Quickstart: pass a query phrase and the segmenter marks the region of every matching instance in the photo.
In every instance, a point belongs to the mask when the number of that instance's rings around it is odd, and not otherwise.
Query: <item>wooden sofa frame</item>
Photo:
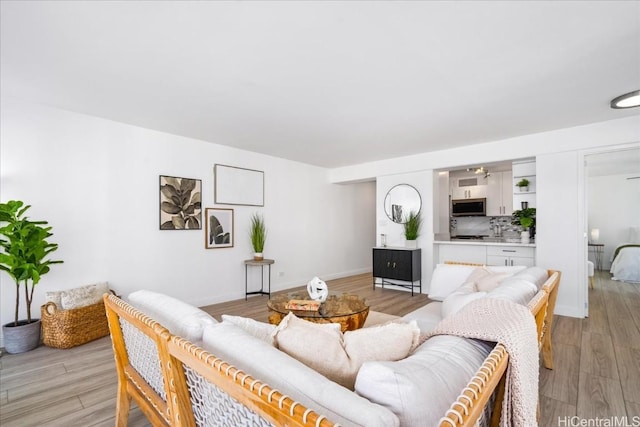
[[[490,424],[492,427],[500,425],[500,420],[509,355],[504,346],[498,343],[456,400],[450,407],[445,416],[440,420],[439,427],[467,427],[474,426],[476,422],[481,416],[493,393],[496,393]],[[554,270],[547,270],[549,277],[529,303],[528,307],[534,316],[538,335],[538,345],[542,355],[543,365],[548,369],[553,369],[553,351],[551,337],[553,318],[561,274],[561,272]],[[447,261],[446,264],[466,265],[483,267],[483,264]]]
[[[116,427],[127,425],[131,399],[137,404],[153,425],[195,426],[196,422],[185,368],[189,369],[251,411],[258,417],[276,426],[317,427],[328,427],[336,425],[326,418],[199,347],[180,337],[173,335],[162,325],[114,295],[105,295],[104,299],[113,346],[118,378],[116,417]],[[498,343],[439,423],[440,426],[472,426],[479,419],[493,392],[497,393],[493,410],[491,426],[499,423],[506,368],[508,364],[508,353],[502,344]],[[549,278],[530,304],[530,308],[535,317],[545,366],[551,370],[553,361],[550,334],[560,273],[549,269]],[[146,345],[153,347],[153,354],[157,354],[157,363],[152,363],[152,375],[141,373],[129,352],[134,350],[130,336],[132,330],[146,341]]]

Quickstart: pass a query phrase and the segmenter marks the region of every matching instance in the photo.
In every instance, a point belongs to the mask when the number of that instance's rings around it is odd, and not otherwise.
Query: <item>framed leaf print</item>
[[[211,208],[205,208],[205,221],[206,225],[205,232],[205,249],[233,247],[234,229],[234,214],[233,209]]]
[[[201,203],[202,181],[198,179],[183,178],[160,175],[160,230],[202,230],[202,212]]]

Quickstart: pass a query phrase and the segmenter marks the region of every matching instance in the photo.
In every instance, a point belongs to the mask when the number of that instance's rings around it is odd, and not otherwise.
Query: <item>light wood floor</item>
[[[587,319],[576,319],[557,316],[554,327],[555,371],[541,369],[540,388],[542,416],[540,426],[558,426],[558,416],[602,417],[609,416],[640,416],[640,286],[610,281],[607,273],[599,272],[595,289],[590,291],[591,301],[591,316]],[[116,378],[110,341],[107,337],[70,350],[59,350],[43,347],[21,355],[3,355],[0,359],[0,423],[3,427],[18,426],[114,426]],[[390,289],[372,289],[370,275],[366,274],[328,282],[332,291],[347,291],[364,296],[373,310],[398,315],[403,315],[429,302],[425,295],[410,296],[407,292]],[[266,296],[255,296],[246,301],[242,300],[209,306],[203,308],[217,318],[223,313],[247,316],[263,321],[267,320]],[[148,426],[149,424],[138,409],[134,407],[130,416],[129,426]]]

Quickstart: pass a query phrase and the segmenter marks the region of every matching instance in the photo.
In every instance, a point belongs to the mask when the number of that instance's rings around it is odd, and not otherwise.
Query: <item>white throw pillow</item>
[[[273,334],[276,328],[275,325],[257,321],[253,319],[239,316],[235,316],[223,314],[221,317],[224,322],[229,322],[234,324],[253,336],[262,340],[271,345],[275,345]]]
[[[293,399],[325,416],[332,421],[345,426],[357,425],[370,427],[397,427],[399,423],[397,417],[386,408],[372,403],[332,381],[283,352],[252,336],[228,321],[205,328],[203,339],[203,348],[272,387],[289,396]]]
[[[510,273],[489,273],[488,275],[475,282],[476,287],[478,291],[485,292],[489,292],[494,289],[498,287],[504,280],[513,275]]]
[[[516,274],[526,269],[528,267],[524,266],[485,266],[484,268],[490,272],[497,273],[505,273]]]
[[[537,286],[529,281],[518,278],[514,276],[505,280],[495,289],[487,293],[486,297],[489,298],[510,300],[522,305],[527,305],[528,303],[538,291]]]
[[[451,293],[462,285],[477,267],[471,266],[460,265],[438,264],[432,275],[429,292],[429,298],[438,301],[442,301]]]
[[[146,290],[140,290],[130,294],[128,298],[131,305],[132,305],[158,322],[169,330],[172,334],[177,335],[193,343],[197,344],[201,342],[204,328],[209,325],[218,323],[213,317],[198,308],[170,296],[163,294]]]
[[[415,322],[407,323],[392,323],[343,333],[339,330],[328,330],[319,327],[320,325],[301,319],[290,313],[281,322],[276,329],[275,337],[278,348],[306,365],[347,388],[353,389],[357,373],[363,362],[374,360],[399,360],[409,355],[418,343],[420,331]]]
[[[456,313],[463,307],[467,304],[474,300],[484,298],[487,294],[487,292],[473,292],[467,293],[463,291],[457,291],[446,297],[442,304],[442,317],[445,318],[451,315]]]
[[[544,283],[545,283],[549,276],[548,271],[540,267],[534,266],[535,267],[530,267],[513,276],[516,278],[526,280],[536,285],[539,290]]]
[[[99,282],[101,283],[92,284],[80,287],[57,292],[53,292],[49,295],[56,304],[59,309],[75,309],[95,304],[102,301],[102,297],[105,293],[109,293],[108,282]],[[56,301],[58,297],[60,304]]]
[[[358,374],[355,387],[355,392],[371,401],[389,409],[399,417],[401,426],[432,426],[439,425],[439,421],[481,365],[484,359],[491,351],[493,344],[452,336],[436,336],[429,339],[407,358],[394,362],[367,362],[363,364]]]

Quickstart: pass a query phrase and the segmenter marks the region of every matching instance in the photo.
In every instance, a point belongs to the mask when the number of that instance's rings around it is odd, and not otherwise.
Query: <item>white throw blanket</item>
[[[483,298],[471,302],[463,307],[459,312],[442,320],[427,336],[442,335],[452,335],[502,343],[508,351],[510,359],[507,374],[500,426],[537,427],[538,378],[539,374],[539,352],[535,320],[530,310],[526,307],[510,301],[487,298]]]

